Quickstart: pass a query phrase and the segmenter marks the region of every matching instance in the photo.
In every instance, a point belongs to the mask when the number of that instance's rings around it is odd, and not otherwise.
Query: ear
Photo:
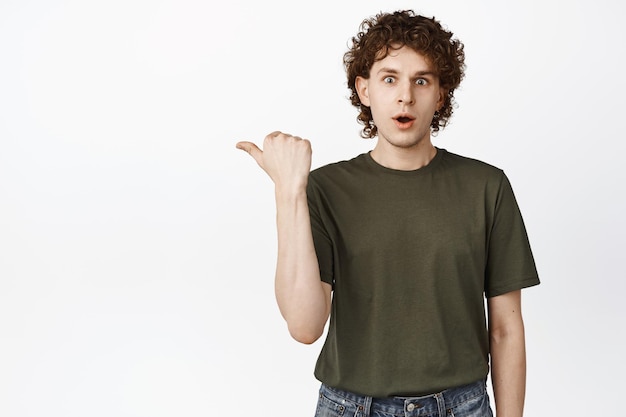
[[[362,104],[368,107],[370,107],[369,93],[368,88],[369,79],[360,76],[356,76],[355,85],[358,96]]]
[[[445,98],[447,94],[447,90],[442,87],[440,87],[439,92],[439,98],[437,104],[437,108],[438,112],[443,106],[445,102]]]

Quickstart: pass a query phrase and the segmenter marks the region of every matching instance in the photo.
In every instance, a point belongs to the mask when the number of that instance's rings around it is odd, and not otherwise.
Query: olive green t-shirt
[[[502,170],[482,162],[437,149],[436,157],[426,166],[414,171],[398,171],[378,165],[368,153],[312,171],[307,190],[314,241],[322,280],[333,285],[333,301],[328,334],[316,365],[315,376],[329,386],[375,397],[427,394],[472,382],[486,377],[489,367],[489,344],[484,299],[540,283],[523,221],[510,184]]]

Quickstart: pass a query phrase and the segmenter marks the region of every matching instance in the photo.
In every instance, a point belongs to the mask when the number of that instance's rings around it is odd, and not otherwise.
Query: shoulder
[[[366,159],[366,154],[361,154],[351,159],[339,161],[321,166],[311,171],[310,176],[311,179],[318,182],[330,179],[336,180],[343,176],[351,176],[360,171],[364,170],[367,164]]]
[[[438,150],[442,152],[442,156],[440,165],[443,170],[457,174],[469,179],[475,179],[495,181],[502,181],[505,175],[502,169],[484,161],[450,152],[444,149]]]
[[[450,152],[444,149],[439,149],[442,153],[442,161],[447,165],[451,167],[457,167],[463,169],[468,169],[472,170],[489,172],[494,173],[503,172],[500,168],[493,165],[484,161]]]

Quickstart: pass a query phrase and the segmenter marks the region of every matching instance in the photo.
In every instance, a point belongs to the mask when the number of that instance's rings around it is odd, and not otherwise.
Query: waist
[[[350,402],[358,407],[366,405],[372,409],[384,412],[391,413],[418,411],[422,413],[437,412],[440,406],[445,404],[445,408],[454,408],[474,398],[485,395],[486,389],[486,380],[480,380],[469,384],[457,387],[446,389],[439,392],[421,395],[381,397],[371,397],[331,387],[323,384],[320,393],[324,395],[338,403]]]

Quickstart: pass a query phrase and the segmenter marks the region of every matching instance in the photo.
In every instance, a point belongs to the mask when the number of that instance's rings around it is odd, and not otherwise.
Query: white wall
[[[185,0],[66,1],[4,0],[0,5],[0,414],[4,417],[137,416],[312,415],[318,386],[311,373],[321,342],[306,347],[291,340],[275,306],[272,281],[275,258],[274,206],[271,183],[248,156],[233,147],[237,140],[261,141],[265,134],[279,129],[312,139],[315,167],[371,149],[373,142],[359,139],[355,112],[348,103],[340,58],[362,19],[379,11],[410,7],[441,20],[466,43],[467,77],[457,95],[459,106],[452,124],[435,139],[435,145],[503,167],[511,179],[527,223],[543,285],[524,291],[529,365],[527,416],[613,414],[613,405],[604,398],[619,398],[625,366],[623,253],[625,246],[624,146],[623,7],[614,1],[391,1],[295,2],[238,0],[219,3]]]

